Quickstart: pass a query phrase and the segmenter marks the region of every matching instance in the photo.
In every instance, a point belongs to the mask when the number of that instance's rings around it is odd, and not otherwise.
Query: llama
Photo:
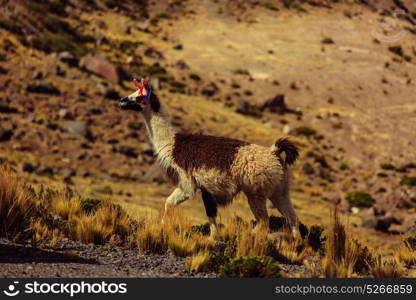
[[[132,110],[142,113],[147,131],[158,161],[168,177],[176,187],[166,200],[165,205],[165,217],[168,210],[189,199],[194,198],[196,191],[200,188],[207,216],[209,220],[211,236],[215,236],[217,226],[216,219],[218,206],[225,206],[231,203],[234,197],[242,190],[247,197],[248,203],[258,225],[268,226],[268,215],[265,200],[270,199],[273,204],[287,220],[294,236],[298,234],[298,220],[290,199],[291,166],[299,156],[298,149],[288,138],[279,139],[270,148],[234,139],[200,134],[185,134],[177,132],[171,124],[165,111],[157,96],[151,90],[147,82],[143,80],[141,85],[134,81],[138,90],[129,96],[119,100],[119,107],[126,110]]]

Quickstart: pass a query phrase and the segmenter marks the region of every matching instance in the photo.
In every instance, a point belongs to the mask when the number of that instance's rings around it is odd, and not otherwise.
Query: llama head
[[[160,104],[156,96],[152,92],[146,80],[142,79],[140,84],[134,79],[134,84],[137,90],[130,95],[119,100],[119,106],[121,109],[137,111],[142,111],[144,112],[150,109],[155,112],[158,112],[160,108]]]

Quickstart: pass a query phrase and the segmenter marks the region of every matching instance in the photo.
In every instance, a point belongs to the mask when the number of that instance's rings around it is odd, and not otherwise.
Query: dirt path
[[[12,243],[4,239],[0,239],[0,277],[116,277],[215,277],[214,273],[195,273],[187,271],[185,267],[185,259],[173,256],[168,254],[160,255],[149,254],[145,255],[140,254],[134,249],[113,248],[107,249],[92,245],[83,245],[79,243],[67,240],[58,242],[56,246],[52,247],[41,246],[37,249]]]

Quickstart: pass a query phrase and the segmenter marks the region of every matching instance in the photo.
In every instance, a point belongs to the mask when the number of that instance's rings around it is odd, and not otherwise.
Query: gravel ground
[[[113,248],[107,249],[93,245],[85,245],[69,240],[63,240],[53,247],[38,245],[37,249],[27,246],[16,244],[4,239],[0,239],[0,277],[150,277],[154,278],[161,277],[215,277],[215,273],[195,273],[187,271],[185,267],[185,259],[167,254],[162,255],[148,254],[140,254],[135,249]]]
[[[210,278],[216,277],[216,273],[191,272],[185,269],[185,259],[169,254],[158,255],[154,254],[140,254],[136,249],[127,249],[118,247],[106,248],[90,244],[86,245],[66,239],[60,241],[54,246],[38,245],[36,249],[30,246],[13,243],[5,239],[0,239],[0,277],[61,277],[65,278],[76,277],[135,277],[158,278],[181,277],[185,278],[190,277]],[[305,271],[305,266],[299,265],[280,264],[283,271],[287,274],[293,275]]]

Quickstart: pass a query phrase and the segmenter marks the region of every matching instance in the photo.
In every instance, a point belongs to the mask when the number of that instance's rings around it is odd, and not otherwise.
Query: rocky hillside
[[[134,214],[155,213],[162,208],[164,199],[172,189],[158,171],[141,119],[137,114],[119,111],[115,100],[132,92],[132,77],[148,76],[170,113],[174,124],[183,131],[225,135],[267,145],[283,135],[290,135],[304,146],[302,156],[295,170],[293,199],[302,220],[309,224],[328,222],[326,213],[333,202],[340,201],[343,213],[349,216],[354,231],[363,239],[376,246],[394,247],[401,240],[397,233],[409,234],[415,221],[416,189],[415,119],[416,7],[413,0],[301,1],[158,1],[76,0],[2,1],[0,14],[0,159],[8,161],[30,184],[55,186],[67,185],[84,195],[116,201]],[[197,222],[206,222],[201,200],[183,204],[183,210]],[[241,195],[231,209],[221,213],[225,218],[235,211],[248,220],[252,217]]]

